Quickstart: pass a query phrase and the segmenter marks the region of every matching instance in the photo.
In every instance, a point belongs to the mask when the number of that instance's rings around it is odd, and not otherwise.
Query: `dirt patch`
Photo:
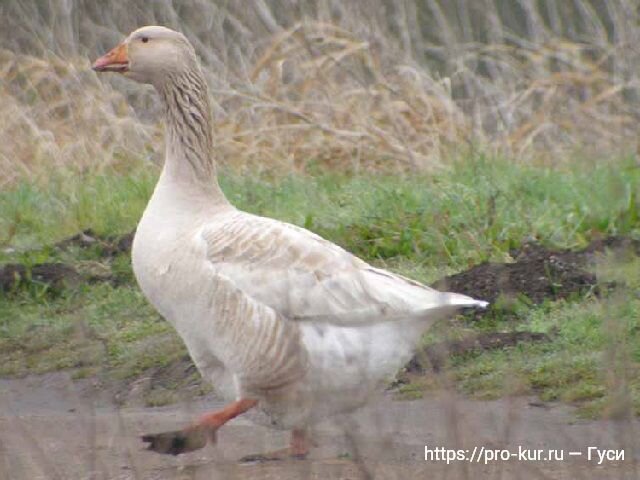
[[[92,272],[89,268],[84,271],[79,271],[72,266],[58,262],[50,263],[46,262],[28,266],[22,264],[12,263],[0,266],[0,292],[10,293],[30,286],[47,288],[49,292],[57,293],[66,288],[74,288],[83,283],[110,282],[115,286],[121,283],[117,276],[104,271]]]
[[[96,235],[91,228],[86,230],[65,239],[55,244],[54,248],[61,250],[66,250],[74,246],[81,248],[88,248],[96,245],[99,241]]]
[[[120,405],[147,407],[154,407],[167,405],[182,401],[192,400],[212,392],[212,387],[202,379],[190,356],[187,354],[166,365],[149,369],[142,376],[130,381],[116,382],[115,389],[114,400]]]
[[[62,263],[41,263],[29,268],[24,265],[12,263],[0,266],[0,291],[9,292],[23,287],[28,284],[37,284],[58,290],[64,287],[75,286],[82,280],[82,277],[74,268]]]
[[[60,250],[66,250],[71,247],[88,248],[97,246],[103,256],[112,257],[122,253],[128,253],[131,249],[133,239],[135,232],[133,231],[123,235],[113,236],[98,236],[91,228],[65,239],[55,244],[54,247]]]
[[[555,300],[566,298],[576,294],[584,294],[590,292],[599,293],[599,287],[595,274],[591,272],[597,254],[610,250],[620,252],[628,251],[640,255],[640,241],[622,237],[608,237],[604,239],[594,240],[589,246],[580,251],[562,250],[550,250],[541,245],[534,243],[525,244],[522,248],[512,251],[513,263],[483,263],[463,272],[443,278],[434,284],[434,288],[457,292],[494,303],[500,297],[525,297],[536,305],[548,299]]]
[[[10,292],[34,284],[47,287],[55,291],[65,288],[75,287],[82,282],[94,283],[107,281],[116,285],[122,282],[116,275],[103,272],[95,272],[85,269],[80,271],[72,266],[61,262],[46,262],[28,266],[23,264],[13,263],[0,265],[0,292]],[[94,233],[90,228],[67,238],[55,244],[54,249],[63,251],[75,247],[84,249],[89,248],[96,248],[100,257],[109,258],[130,252],[133,239],[134,232],[118,236],[112,236],[102,237]]]

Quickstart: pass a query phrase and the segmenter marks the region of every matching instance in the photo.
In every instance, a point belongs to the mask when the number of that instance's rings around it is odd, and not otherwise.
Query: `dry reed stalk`
[[[162,161],[160,110],[152,93],[113,76],[107,83],[90,72],[88,60],[118,40],[123,33],[143,23],[164,23],[187,33],[204,62],[216,103],[216,134],[219,162],[234,168],[257,170],[302,171],[317,167],[342,170],[412,171],[436,168],[470,144],[525,160],[540,158],[557,162],[576,150],[609,155],[635,150],[640,112],[640,97],[637,67],[638,13],[630,0],[603,3],[593,0],[579,0],[569,3],[523,1],[514,3],[497,0],[446,2],[439,1],[394,3],[383,0],[352,2],[258,2],[247,8],[215,0],[181,5],[170,1],[152,6],[140,1],[128,2],[127,8],[114,1],[68,5],[56,0],[6,1],[0,26],[17,26],[0,34],[7,49],[0,51],[0,185],[8,185],[22,178],[34,178],[49,168],[100,169],[106,166],[119,168],[139,159]]]

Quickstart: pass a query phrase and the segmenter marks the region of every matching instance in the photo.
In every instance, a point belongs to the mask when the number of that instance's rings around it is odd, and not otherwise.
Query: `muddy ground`
[[[591,292],[598,294],[602,286],[598,284],[594,270],[595,263],[600,256],[608,251],[621,255],[629,253],[640,254],[640,241],[622,237],[609,237],[595,240],[582,250],[552,250],[536,243],[531,243],[511,252],[513,263],[496,263],[486,262],[460,273],[443,278],[435,283],[434,287],[465,294],[488,301],[493,304],[501,297],[516,297],[537,305],[547,300],[556,300]]]
[[[219,432],[217,445],[177,457],[165,456],[143,450],[139,436],[144,433],[176,429],[206,410],[219,407],[221,403],[213,396],[160,408],[116,408],[87,382],[73,382],[64,372],[18,380],[0,380],[0,478],[13,480],[128,479],[160,480],[169,479],[322,479],[333,480],[441,478],[456,479],[636,479],[640,473],[639,422],[635,419],[579,422],[570,407],[541,403],[525,397],[511,398],[490,402],[469,400],[444,392],[420,400],[396,401],[386,394],[374,399],[369,407],[350,418],[324,422],[314,430],[313,437],[317,445],[308,459],[248,464],[238,463],[240,457],[279,448],[287,443],[287,434],[252,425],[249,414],[233,420]],[[475,447],[517,453],[510,460],[489,460],[491,454],[484,453],[481,462],[436,460],[436,452],[425,462],[425,446],[464,449],[469,457]],[[600,463],[594,449],[589,461],[589,446],[619,452]],[[552,448],[562,460],[535,459],[534,451],[547,455]],[[530,461],[517,456],[525,450]]]

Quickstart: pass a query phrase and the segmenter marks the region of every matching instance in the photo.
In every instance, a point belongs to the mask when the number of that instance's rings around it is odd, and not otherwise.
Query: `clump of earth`
[[[629,251],[640,255],[640,241],[622,237],[608,237],[593,242],[580,251],[548,249],[538,243],[527,243],[522,248],[510,252],[515,261],[511,263],[496,263],[486,262],[459,273],[443,278],[434,284],[435,288],[461,293],[493,303],[501,296],[524,297],[536,305],[548,300],[556,300],[566,298],[576,294],[584,294],[591,291],[598,293],[599,286],[595,275],[592,270],[598,254],[603,253],[607,250],[620,252]]]

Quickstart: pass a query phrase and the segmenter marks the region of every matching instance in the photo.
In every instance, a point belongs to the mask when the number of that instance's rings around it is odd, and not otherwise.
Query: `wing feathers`
[[[270,307],[287,318],[300,321],[329,323],[350,326],[389,321],[429,319],[453,313],[457,309],[468,307],[483,307],[487,304],[459,294],[442,293],[414,281],[381,269],[374,268],[332,243],[304,229],[268,218],[254,216],[243,212],[234,211],[203,227],[200,234],[207,246],[207,257],[213,268],[227,278],[250,297]]]

